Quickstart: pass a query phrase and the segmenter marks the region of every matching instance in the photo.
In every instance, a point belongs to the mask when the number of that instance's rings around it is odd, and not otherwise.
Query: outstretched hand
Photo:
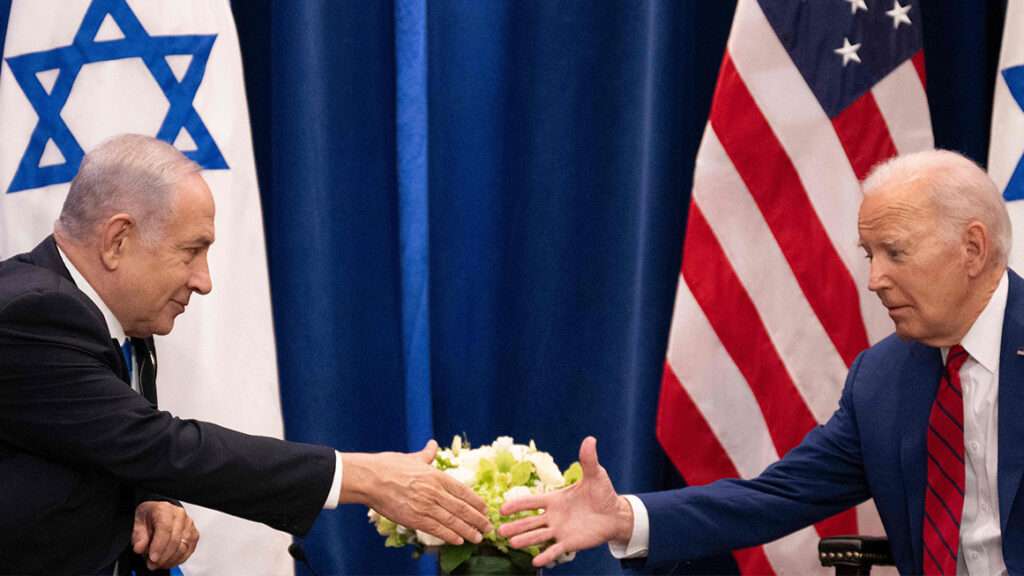
[[[501,536],[509,537],[511,546],[518,548],[549,542],[554,542],[533,560],[533,566],[540,567],[552,563],[560,555],[597,546],[612,541],[627,543],[631,535],[633,523],[632,508],[624,497],[618,495],[605,469],[599,464],[596,448],[596,439],[590,436],[581,443],[579,458],[583,471],[583,479],[570,487],[551,493],[524,497],[508,501],[502,506],[501,513],[507,515],[526,510],[542,510],[541,514],[504,524],[498,529]]]
[[[413,453],[384,452],[371,454],[359,453],[347,453],[343,455],[344,467],[341,503],[356,502],[364,504],[391,520],[407,527],[420,530],[440,538],[450,544],[458,545],[467,540],[476,543],[482,541],[482,535],[493,529],[486,515],[486,503],[468,487],[430,465],[438,448],[437,443],[431,439],[421,451]]]

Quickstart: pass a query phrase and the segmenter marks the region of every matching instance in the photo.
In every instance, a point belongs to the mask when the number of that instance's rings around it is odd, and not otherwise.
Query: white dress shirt
[[[123,326],[91,285],[58,246],[57,250],[76,287],[86,295],[97,307],[101,312],[105,320],[112,339],[116,340],[119,346],[123,346],[127,338]],[[343,477],[342,454],[336,450],[336,464],[332,483],[323,508],[328,509],[333,509],[337,507],[341,491]],[[137,363],[133,356],[133,368],[131,372],[131,386],[137,393],[140,389],[138,379]]]
[[[960,370],[961,383],[963,391],[965,458],[965,497],[961,523],[958,559],[958,574],[991,575],[996,576],[1008,573],[1002,555],[997,481],[998,431],[998,380],[1003,322],[1008,294],[1008,276],[1005,271],[991,299],[961,342],[969,357]],[[944,360],[949,349],[942,349]]]
[[[965,498],[961,524],[957,574],[967,574],[1000,576],[1008,573],[1002,555],[997,482],[998,430],[998,377],[1003,322],[1008,294],[1008,274],[1004,272],[990,300],[961,342],[969,357],[960,370],[964,407],[965,472]],[[626,495],[635,515],[631,539],[626,546],[609,542],[610,553],[617,559],[646,557],[649,546],[649,517],[643,502],[635,496]],[[949,348],[942,348],[941,352],[944,361]]]

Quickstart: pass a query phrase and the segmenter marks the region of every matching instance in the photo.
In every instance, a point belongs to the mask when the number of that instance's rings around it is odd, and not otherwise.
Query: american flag
[[[725,477],[753,477],[800,442],[812,427],[827,420],[837,406],[846,372],[858,353],[893,330],[883,308],[866,288],[869,268],[857,245],[856,217],[861,197],[859,183],[876,162],[895,155],[933,147],[925,90],[920,9],[908,0],[741,0],[737,7],[708,122],[697,158],[682,262],[659,405],[657,433],[662,446],[689,484],[701,484]],[[819,536],[840,533],[882,533],[875,510],[869,503],[770,544],[733,553],[744,573],[811,573],[819,570],[815,551]]]

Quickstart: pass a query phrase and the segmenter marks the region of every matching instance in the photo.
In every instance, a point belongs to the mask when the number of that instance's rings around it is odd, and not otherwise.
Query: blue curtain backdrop
[[[634,491],[662,487],[668,468],[654,437],[656,399],[678,267],[690,176],[733,6],[678,2],[581,3],[521,2],[243,2],[234,4],[245,60],[265,209],[287,434],[292,439],[330,443],[347,450],[414,449],[425,421],[443,442],[460,432],[479,444],[504,434],[535,440],[565,465],[574,460],[581,438],[595,433],[607,467],[622,489]],[[322,516],[305,545],[315,567],[338,573],[406,573],[417,570],[405,550],[385,550],[358,508]],[[618,564],[599,551],[583,554],[569,569],[575,572],[618,572]]]
[[[693,165],[734,6],[734,2],[662,1],[376,0],[240,0],[232,2],[242,45],[267,235],[287,437],[361,451],[418,449],[425,438],[465,433],[478,444],[503,434],[536,441],[564,464],[573,461],[582,436],[596,434],[603,461],[620,490],[642,491],[679,485],[654,440],[654,414]],[[937,144],[986,160],[990,101],[1006,0],[965,3],[954,0],[922,0],[930,100]],[[319,574],[395,574],[422,571],[403,550],[387,550],[365,520],[365,510],[354,507],[321,516],[304,546]],[[554,573],[618,573],[604,549],[588,552]],[[735,570],[727,557],[681,567],[690,574]],[[4,37],[10,0],[0,0],[0,41]]]

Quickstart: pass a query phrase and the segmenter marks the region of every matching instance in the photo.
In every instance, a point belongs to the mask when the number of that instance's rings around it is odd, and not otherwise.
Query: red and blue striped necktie
[[[962,390],[959,372],[968,356],[962,346],[956,345],[949,349],[945,370],[940,380],[938,390],[929,418],[927,438],[928,465],[923,530],[924,554],[924,570],[926,574],[956,575],[961,518],[963,510],[965,481],[963,403]]]

